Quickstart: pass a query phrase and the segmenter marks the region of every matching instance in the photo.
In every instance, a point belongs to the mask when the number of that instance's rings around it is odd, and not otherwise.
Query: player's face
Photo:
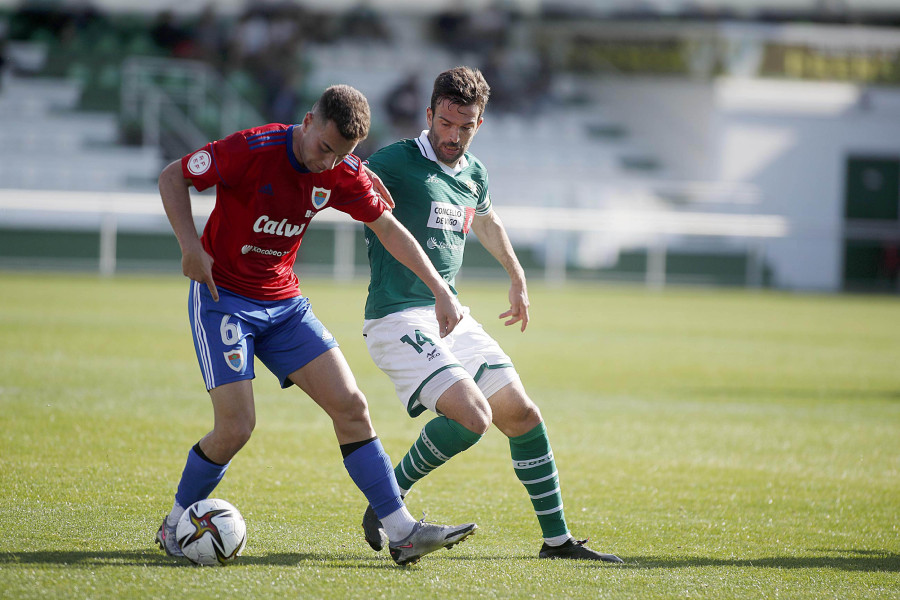
[[[483,120],[479,115],[478,105],[465,105],[453,104],[448,100],[442,100],[433,111],[429,106],[426,113],[429,130],[428,138],[439,161],[453,167],[458,163],[468,148]]]
[[[300,163],[311,172],[318,173],[332,169],[354,150],[359,140],[347,140],[339,132],[336,125],[333,121],[325,121],[316,117],[311,113],[307,113],[302,124],[302,136],[296,136],[293,145],[295,155]]]

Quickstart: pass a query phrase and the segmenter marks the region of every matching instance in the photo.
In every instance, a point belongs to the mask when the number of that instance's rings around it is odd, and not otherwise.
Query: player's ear
[[[312,112],[307,112],[304,117],[302,124],[303,124],[305,128],[309,128],[311,125],[314,118],[314,116]]]
[[[426,122],[430,130],[431,126],[432,128],[433,115],[434,117],[433,112],[430,106],[426,108]]]

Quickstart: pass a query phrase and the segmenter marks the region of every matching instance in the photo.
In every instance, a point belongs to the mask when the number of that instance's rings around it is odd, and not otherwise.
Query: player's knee
[[[525,434],[541,423],[543,418],[538,406],[521,390],[516,393],[515,387],[508,387],[491,397],[491,402],[494,407],[494,423],[505,435],[513,437]]]
[[[527,433],[539,425],[543,420],[541,413],[537,406],[530,402],[516,405],[515,408],[505,413],[501,421],[496,423],[498,427],[504,434],[512,436],[518,436]]]
[[[518,419],[519,423],[528,425],[537,426],[543,419],[539,409],[534,403],[529,401],[522,406],[518,414]]]
[[[255,420],[243,421],[232,423],[230,425],[227,432],[227,436],[231,444],[236,451],[243,447],[249,440],[255,427]]]
[[[446,416],[472,432],[483,436],[490,427],[493,418],[491,406],[477,387],[471,380],[462,380],[453,385],[441,395],[436,404],[436,412]]]
[[[358,422],[370,422],[367,402],[363,392],[356,390],[349,393],[345,399],[339,403],[338,409],[333,417],[349,423]]]
[[[210,456],[213,460],[224,463],[231,459],[250,440],[255,424],[255,418],[247,421],[237,421],[217,422],[210,438],[210,445],[214,446],[211,451],[216,457]]]
[[[484,435],[488,430],[492,422],[492,412],[490,406],[487,402],[481,402],[473,405],[471,409],[463,416],[462,420],[458,420],[461,424],[469,430],[479,435]]]

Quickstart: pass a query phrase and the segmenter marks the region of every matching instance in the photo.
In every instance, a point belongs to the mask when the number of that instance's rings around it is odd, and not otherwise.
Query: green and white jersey
[[[393,214],[416,238],[440,275],[447,281],[455,294],[455,278],[462,264],[466,237],[476,214],[485,215],[491,210],[487,170],[480,161],[468,153],[461,159],[456,172],[437,161],[426,131],[419,138],[402,140],[379,150],[368,159],[368,166],[384,181],[396,204]],[[435,297],[425,284],[386,250],[372,231],[366,227],[365,233],[371,276],[365,311],[365,319],[376,319],[410,307],[434,305]]]

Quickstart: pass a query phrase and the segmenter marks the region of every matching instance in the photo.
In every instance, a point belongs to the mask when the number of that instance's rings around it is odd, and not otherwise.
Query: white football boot
[[[474,522],[454,527],[450,526],[427,523],[422,519],[416,523],[411,533],[403,540],[389,543],[389,550],[392,558],[397,564],[402,566],[416,563],[422,556],[442,548],[448,549],[464,540],[475,533],[477,526]]]

